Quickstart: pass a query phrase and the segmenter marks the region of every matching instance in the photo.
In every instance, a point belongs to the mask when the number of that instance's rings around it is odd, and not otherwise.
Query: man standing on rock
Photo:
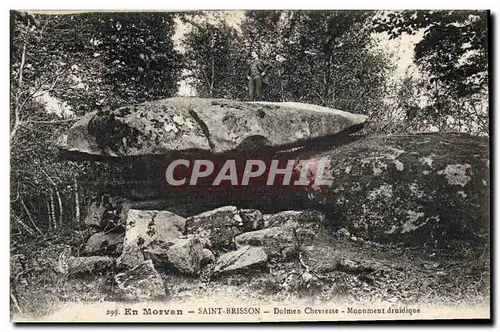
[[[261,100],[262,86],[263,80],[268,78],[266,76],[271,66],[268,62],[261,60],[256,52],[252,52],[251,56],[252,60],[247,78],[249,83],[248,82],[249,90],[249,100],[252,101]]]

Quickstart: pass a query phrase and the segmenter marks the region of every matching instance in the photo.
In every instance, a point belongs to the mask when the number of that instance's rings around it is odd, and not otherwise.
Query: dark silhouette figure
[[[249,89],[249,101],[256,101],[261,100],[262,92],[262,87],[263,81],[267,78],[266,76],[271,66],[268,62],[261,60],[256,52],[251,52],[252,60],[247,77],[248,81]]]

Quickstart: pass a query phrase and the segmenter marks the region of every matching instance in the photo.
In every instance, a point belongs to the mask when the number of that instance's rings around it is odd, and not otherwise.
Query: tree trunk
[[[53,224],[53,229],[56,230],[57,228],[57,221],[55,213],[54,201],[53,196],[53,191],[51,188],[50,193],[50,209],[51,217]]]
[[[48,217],[48,226],[49,230],[52,230],[53,226],[52,212],[50,204],[50,199],[47,199],[46,203],[47,207]]]
[[[59,192],[56,187],[56,189],[55,190],[58,201],[59,209],[59,215],[58,222],[60,227],[62,226],[63,214],[63,210],[62,201]]]
[[[21,89],[23,82],[23,71],[25,63],[26,51],[26,43],[24,43],[23,48],[19,70],[18,83],[18,91],[16,94],[16,104],[14,110],[15,114],[14,123],[12,130],[10,134],[10,139],[12,142],[14,138],[21,123],[20,114],[21,110],[21,106],[19,104],[20,100],[19,99],[20,95],[19,92]]]
[[[323,105],[321,106],[328,107],[329,88],[329,78],[328,80],[329,74],[329,69],[328,71],[326,67],[325,69],[324,78],[323,85],[324,83],[323,98]]]
[[[285,102],[285,98],[284,87],[282,76],[281,70],[282,69],[278,68],[278,75],[280,86],[280,93],[281,97],[280,99],[281,102]]]
[[[210,96],[212,99],[213,95],[213,92],[215,76],[215,68],[214,57],[212,57],[212,71],[210,86]]]
[[[43,236],[43,234],[40,229],[39,229],[31,216],[31,215],[22,198],[20,198],[21,203],[32,225],[39,234]]]
[[[33,236],[35,235],[34,233],[29,226],[28,226],[23,222],[22,221],[18,216],[16,219],[16,221],[19,225],[23,226],[23,227],[27,232]]]
[[[324,74],[324,78],[323,82],[324,86],[323,95],[323,99],[324,107],[329,107],[330,105],[329,101],[330,97],[331,81],[332,57],[330,53],[331,52],[329,52],[325,54]]]
[[[76,221],[80,226],[80,206],[78,189],[78,185],[76,177],[74,179],[75,201],[75,217]]]
[[[20,307],[16,298],[12,292],[11,290],[10,295],[10,297],[15,307],[22,316],[23,314],[23,312]]]

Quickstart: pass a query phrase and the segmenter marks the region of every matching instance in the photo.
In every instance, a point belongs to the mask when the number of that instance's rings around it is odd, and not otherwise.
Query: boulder
[[[94,118],[96,112],[89,112],[80,118],[70,129],[67,134],[61,135],[57,140],[58,147],[63,150],[72,151],[78,151],[84,153],[86,153],[99,150],[99,146],[94,138],[89,133],[88,123]]]
[[[302,262],[318,273],[328,273],[334,271],[340,271],[352,274],[367,274],[379,269],[381,265],[376,263],[373,257],[367,256],[367,251],[360,250],[360,247],[349,245],[345,239],[339,239],[336,243],[332,243],[327,237],[323,237],[314,242],[300,248]],[[380,262],[386,261],[384,255],[380,253]]]
[[[139,210],[129,209],[127,216],[124,246],[128,246],[134,243],[138,245],[141,250],[151,246],[169,246],[173,241],[183,234],[185,227],[185,218],[179,216],[169,211]]]
[[[240,216],[247,231],[255,230],[263,228],[263,217],[262,212],[256,209],[240,209],[239,212]]]
[[[319,211],[313,210],[294,211],[289,210],[273,214],[268,214],[264,215],[263,220],[264,226],[269,228],[267,228],[243,233],[235,237],[234,241],[237,248],[248,245],[262,247],[268,256],[274,258],[281,258],[285,259],[297,254],[297,248],[315,242],[319,236],[328,238],[332,238],[329,229],[325,227],[327,223],[325,215]]]
[[[211,248],[217,250],[226,251],[234,248],[233,241],[234,237],[253,227],[254,221],[247,215],[245,220],[249,223],[245,225],[244,221],[240,215],[239,210],[234,206],[224,206],[186,219],[186,234],[196,234],[201,240],[204,247]],[[254,223],[258,226],[258,221]]]
[[[369,273],[373,271],[375,267],[365,264],[365,265],[358,262],[347,259],[340,259],[337,266],[338,270],[354,274],[365,273]]]
[[[208,249],[207,248],[203,248],[202,251],[202,256],[201,260],[202,266],[213,262],[215,261],[215,257],[213,253]]]
[[[167,252],[168,262],[176,268],[180,272],[192,275],[197,275],[201,267],[202,260],[206,257],[206,253],[203,252],[203,248],[199,240],[195,237],[190,237],[185,239],[177,239],[175,243],[168,248]]]
[[[173,268],[182,273],[193,275],[197,275],[199,272],[201,267],[216,260],[213,254],[209,249],[203,248],[198,238],[191,236],[188,237],[176,239],[170,247],[162,247],[156,246],[144,249],[144,255],[146,259],[151,259],[155,267],[164,269],[168,267]]]
[[[267,260],[267,256],[265,252],[261,247],[248,246],[244,246],[235,251],[229,252],[220,256],[216,262],[214,269],[214,273],[221,273],[235,271],[240,271],[247,270],[250,268],[254,268],[261,267],[266,264]]]
[[[166,289],[163,281],[159,273],[155,269],[151,260],[146,260],[135,267],[122,273],[117,274],[115,278],[118,294],[127,300],[136,301],[151,301],[164,299],[166,295]]]
[[[103,195],[98,197],[93,197],[88,209],[84,222],[88,226],[101,229],[109,226],[112,228],[119,224],[124,224],[126,213],[125,209],[122,208],[124,203],[124,198],[116,196]]]
[[[349,232],[348,230],[344,228],[340,228],[340,229],[336,231],[336,235],[340,237],[350,238],[351,237]]]
[[[343,132],[360,130],[368,117],[323,107],[297,103],[248,103],[218,99],[186,98],[181,97],[147,102],[142,104],[102,110],[88,113],[72,126],[66,135],[59,140],[59,148],[68,156],[83,155],[95,158],[158,155],[163,156],[173,152],[187,152],[194,151],[201,152],[222,153],[230,151],[254,151],[266,148],[277,148],[296,145],[309,140],[335,135]]]
[[[278,227],[286,225],[289,227],[297,226],[300,224],[305,224],[312,223],[323,224],[326,218],[324,214],[319,211],[313,210],[308,210],[296,211],[290,210],[272,214],[267,214],[263,216],[263,221],[264,227]]]
[[[89,256],[85,257],[68,257],[68,274],[72,275],[87,274],[102,274],[106,273],[110,271],[114,268],[115,264],[115,260],[113,258],[106,256]]]
[[[301,149],[290,149],[295,144],[313,143],[315,138],[329,136],[319,128],[314,134],[300,138],[288,138],[281,140],[266,138],[264,146],[252,151],[252,158],[271,155],[274,147],[281,149],[280,156],[293,150],[293,157],[286,155],[285,159],[314,161],[307,173],[307,181],[315,175],[319,161],[326,162],[325,178],[330,184],[310,183],[304,186],[261,186],[257,188],[240,187],[188,186],[177,191],[165,186],[153,195],[168,195],[197,201],[203,197],[210,197],[217,206],[235,206],[260,210],[267,213],[281,210],[314,209],[321,212],[333,230],[344,227],[356,241],[360,239],[381,242],[401,242],[413,245],[424,243],[448,247],[451,239],[486,242],[489,232],[489,166],[488,139],[465,134],[443,133],[361,137],[340,146],[324,145]],[[215,135],[226,130],[246,130],[245,124],[229,115],[225,120],[223,114],[230,114],[241,105],[242,110],[263,107],[263,111],[271,110],[263,118],[271,118],[275,108],[281,110],[282,106],[267,104],[220,101],[214,102],[196,98],[190,101],[179,99],[167,100],[167,104],[184,103],[205,105],[207,110],[194,106],[194,112],[207,128],[215,128],[206,139],[214,145],[207,150],[172,145],[176,153],[190,151],[192,156],[210,159],[215,156],[222,161],[233,158],[230,151],[242,149],[244,156],[250,154],[249,142],[261,144],[252,139],[244,144],[237,135],[222,144],[222,139]],[[262,221],[256,212],[248,213],[233,207],[231,211],[208,212],[188,218],[184,234],[192,233],[207,241],[206,247],[216,251],[234,250],[232,239],[242,233],[266,227],[276,227],[293,221],[292,213],[271,217],[264,215]],[[138,112],[135,122],[142,123],[153,105],[162,105],[159,101],[124,112],[123,118],[129,119],[131,113]],[[139,138],[136,148],[113,147],[116,156],[135,156],[141,151]],[[296,115],[304,114],[298,106],[316,114],[303,105],[288,106]],[[158,179],[165,175],[165,157],[159,165]],[[204,119],[213,106],[217,109],[214,119]],[[286,135],[278,129],[273,135],[293,136],[290,128]],[[299,165],[295,165],[293,179],[302,172]],[[161,149],[150,151],[149,147],[142,152],[157,154]],[[165,184],[156,179],[158,188]],[[175,108],[172,119],[181,107]],[[146,191],[152,191],[147,182]],[[152,138],[149,145],[155,145]],[[177,134],[183,136],[180,129]]]
[[[117,260],[117,267],[120,269],[130,269],[142,263],[145,259],[145,258],[139,247],[136,243],[131,243],[125,247],[121,255]]]
[[[104,194],[93,198],[88,208],[84,222],[88,226],[99,228],[115,228],[119,226],[125,227],[128,212],[130,209],[139,210],[146,210],[169,211],[183,217],[188,217],[220,206],[209,197],[199,197],[194,201],[190,198],[180,197],[150,198],[156,194],[150,187],[146,187],[144,193],[136,193],[134,189],[126,188],[108,188],[112,192],[120,192],[128,195],[127,197]],[[128,182],[123,185],[127,186]],[[130,185],[134,186],[134,182]]]
[[[152,260],[155,267],[161,269],[165,269],[168,263],[168,247],[152,246],[153,247],[145,248],[143,252],[145,259],[150,259]]]
[[[464,134],[442,133],[371,137],[354,142],[335,149],[315,154],[313,158],[326,158],[329,166],[327,172],[332,182],[330,186],[306,187],[307,193],[304,197],[315,204],[328,215],[330,221],[342,221],[344,226],[353,236],[376,241],[402,242],[417,245],[427,243],[447,247],[450,239],[459,239],[468,241],[472,244],[486,242],[489,232],[489,166],[488,139]]]
[[[270,257],[287,257],[294,253],[297,246],[297,241],[294,234],[294,228],[290,227],[272,227],[268,228],[244,233],[237,236],[234,240],[237,248],[240,248],[246,246],[251,246],[262,247],[267,255]]]
[[[84,249],[85,254],[109,254],[107,255],[119,254],[123,251],[124,232],[115,233],[117,232],[99,232],[94,234],[88,239]]]

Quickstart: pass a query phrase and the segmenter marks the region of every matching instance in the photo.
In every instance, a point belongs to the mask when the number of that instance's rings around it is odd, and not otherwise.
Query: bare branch
[[[15,114],[14,125],[10,135],[10,140],[12,141],[16,134],[18,130],[21,123],[20,116],[21,107],[19,104],[20,92],[18,92],[16,95],[15,109],[14,110]],[[23,82],[23,72],[25,63],[26,51],[26,43],[23,44],[23,49],[21,57],[21,61],[19,69],[18,84],[18,91],[20,91],[21,91],[21,87]]]
[[[26,49],[26,43],[24,43],[21,58],[21,62],[19,70],[18,82],[18,86],[21,87],[23,82],[23,72],[25,63]]]
[[[17,216],[16,215],[15,221],[24,228],[27,232],[33,236],[35,235],[32,229],[28,226]]]
[[[34,120],[26,121],[23,123],[30,124],[32,123],[37,124],[52,124],[63,123],[74,122],[78,119],[65,119],[63,120],[46,120],[48,121]]]
[[[25,211],[26,212],[31,223],[38,233],[43,236],[44,235],[41,231],[37,226],[33,219],[32,220],[31,214],[30,214],[28,209],[25,204],[23,199],[21,197],[21,203]]]
[[[10,297],[14,305],[20,314],[23,315],[23,313],[20,307],[19,306],[18,302],[16,298],[12,292],[11,290],[10,295]]]

